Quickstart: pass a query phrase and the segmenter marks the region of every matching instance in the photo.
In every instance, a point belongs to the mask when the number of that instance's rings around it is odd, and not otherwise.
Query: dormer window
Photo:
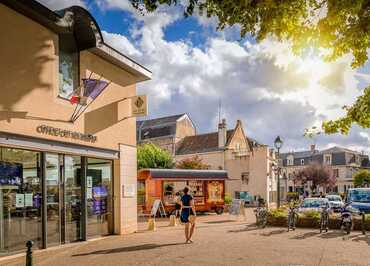
[[[79,87],[79,53],[77,48],[76,43],[72,34],[60,34],[59,37],[59,91],[58,95],[63,98],[69,99],[72,95]]]
[[[287,165],[290,166],[294,165],[294,157],[292,156],[288,156],[287,159]]]
[[[301,159],[300,161],[301,165],[304,165],[304,159]]]
[[[331,159],[331,154],[325,154],[324,157],[324,164],[327,165],[331,165],[332,163],[332,159],[331,161],[332,157]]]

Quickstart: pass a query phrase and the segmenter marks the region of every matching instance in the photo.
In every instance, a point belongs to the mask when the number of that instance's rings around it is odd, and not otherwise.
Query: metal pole
[[[26,266],[32,266],[33,264],[33,258],[32,253],[33,241],[30,240],[26,242],[27,251],[26,252]]]
[[[280,148],[276,149],[278,150],[277,157],[278,157],[277,160],[278,171],[277,182],[277,208],[280,208],[280,167],[279,163],[280,153]]]

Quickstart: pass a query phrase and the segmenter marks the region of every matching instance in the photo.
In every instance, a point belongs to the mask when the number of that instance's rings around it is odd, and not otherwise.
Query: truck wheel
[[[223,213],[224,209],[222,208],[216,208],[215,210],[216,214],[221,215]]]

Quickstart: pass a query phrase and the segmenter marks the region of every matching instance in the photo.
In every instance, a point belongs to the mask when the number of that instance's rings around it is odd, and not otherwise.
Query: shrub
[[[224,201],[226,205],[228,205],[232,203],[232,198],[230,194],[229,193],[225,193],[225,197]]]
[[[286,217],[287,217],[287,213],[284,209],[280,208],[278,209],[274,209],[269,211],[269,215],[275,218]]]
[[[309,218],[320,219],[320,215],[321,215],[319,211],[315,211],[313,210],[311,211],[307,211],[302,213],[301,216],[305,218]]]

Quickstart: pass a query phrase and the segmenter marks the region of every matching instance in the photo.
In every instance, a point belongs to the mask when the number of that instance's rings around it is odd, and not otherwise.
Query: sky
[[[237,118],[242,121],[246,135],[255,139],[261,143],[273,146],[274,139],[279,134],[284,141],[283,151],[296,151],[308,149],[310,144],[316,144],[317,148],[323,149],[338,145],[370,154],[370,130],[354,126],[347,137],[339,134],[329,136],[322,134],[311,140],[303,136],[305,128],[320,126],[323,120],[338,118],[344,114],[342,106],[352,104],[366,86],[370,86],[370,62],[361,68],[355,70],[350,67],[351,55],[345,56],[333,62],[323,62],[318,56],[300,57],[292,54],[289,43],[280,43],[270,38],[258,43],[251,37],[240,38],[238,26],[230,27],[222,31],[216,31],[217,19],[202,17],[197,14],[189,18],[183,18],[183,6],[161,8],[153,13],[143,15],[133,9],[128,0],[38,0],[53,11],[73,5],[83,6],[94,16],[102,31],[104,41],[152,71],[153,75],[152,80],[138,84],[138,93],[149,95],[149,114],[147,118],[153,118],[183,113],[187,113],[196,125],[198,133],[216,131],[219,118],[219,108],[221,104],[221,117],[226,119],[228,128],[234,128]]]

